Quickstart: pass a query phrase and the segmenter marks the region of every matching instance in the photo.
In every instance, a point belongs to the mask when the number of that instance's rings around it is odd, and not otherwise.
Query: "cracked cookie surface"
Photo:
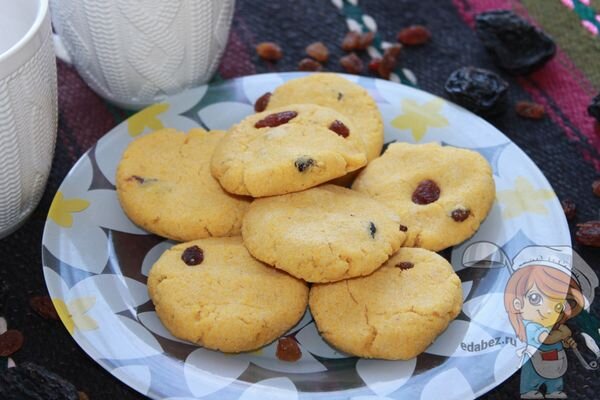
[[[365,165],[367,161],[364,144],[351,119],[331,109],[310,104],[291,104],[284,107],[270,110],[249,116],[231,128],[224,139],[215,150],[211,163],[212,174],[228,192],[256,197],[284,194],[303,190],[344,175]]]
[[[462,242],[474,234],[491,209],[495,196],[495,186],[490,165],[480,154],[474,151],[431,143],[418,145],[405,143],[392,143],[381,157],[373,161],[362,171],[353,184],[353,189],[366,194],[385,204],[395,212],[400,219],[400,223],[406,227],[407,239],[404,247],[420,247],[435,251],[439,251]]]
[[[301,192],[255,200],[250,207],[243,221],[242,233],[244,244],[252,255],[265,262],[309,282],[331,282],[352,277],[367,275],[382,265],[401,245],[405,237],[393,212],[378,202],[360,193],[334,185],[327,184]]]
[[[122,208],[132,221],[145,229],[158,235],[179,241],[186,241],[213,236],[217,237],[239,235],[243,216],[249,204],[250,199],[232,195],[224,191],[210,173],[210,159],[216,146],[225,135],[225,131],[215,131],[207,132],[201,129],[193,129],[187,134],[171,129],[165,129],[151,133],[133,141],[125,151],[119,164],[116,177],[117,192]]]
[[[252,257],[246,250],[240,236],[227,238],[209,238],[176,245],[165,252],[153,266],[148,277],[148,290],[159,317],[168,330],[176,337],[196,343],[207,348],[227,352],[239,352],[257,349],[273,341],[293,326],[303,315],[307,306],[308,288],[305,283],[285,273],[265,265]],[[192,261],[183,254],[188,253],[202,254]]]
[[[349,354],[367,358],[378,358],[394,360],[404,360],[412,358],[424,351],[459,313],[462,306],[462,290],[460,280],[446,260],[434,252],[416,248],[402,248],[379,269],[369,276],[325,284],[314,284],[311,288],[309,298],[310,309],[321,335],[335,347]]]

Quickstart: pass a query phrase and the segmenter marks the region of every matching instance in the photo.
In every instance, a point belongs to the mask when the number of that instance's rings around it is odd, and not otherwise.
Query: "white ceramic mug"
[[[48,8],[48,0],[0,0],[0,238],[9,234],[17,228],[36,207],[44,191],[52,160],[55,144],[57,124],[57,84],[56,67]]]
[[[235,0],[51,0],[52,20],[59,37],[57,55],[61,58],[63,46],[80,75],[95,92],[104,98],[122,107],[136,109],[163,100],[166,96],[207,82],[216,70],[227,41]]]

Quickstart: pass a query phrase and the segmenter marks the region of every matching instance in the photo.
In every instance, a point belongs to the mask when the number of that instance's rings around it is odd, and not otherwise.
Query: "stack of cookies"
[[[435,252],[459,243],[473,235],[489,211],[496,193],[491,168],[477,152],[433,144],[394,143],[380,156],[383,143],[383,123],[376,104],[366,90],[338,75],[321,73],[289,81],[257,100],[256,112],[224,132],[195,129],[186,134],[165,128],[132,142],[123,155],[117,171],[117,190],[123,210],[136,224],[161,236],[182,242],[166,251],[151,269],[147,284],[159,318],[174,336],[226,353],[254,350],[277,339],[298,322],[308,305],[323,339],[344,352],[367,358],[410,359],[425,350],[459,313],[463,303],[460,281],[447,261]]]

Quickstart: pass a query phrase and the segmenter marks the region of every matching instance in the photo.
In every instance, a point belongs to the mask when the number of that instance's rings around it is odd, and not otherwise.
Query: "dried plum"
[[[594,97],[591,104],[589,105],[587,110],[589,115],[593,117],[598,121],[600,122],[600,93],[595,97]]]
[[[542,66],[553,57],[556,51],[556,45],[548,35],[511,11],[507,10],[496,10],[479,14],[476,18],[476,31],[484,46],[493,56],[498,66],[514,74],[523,75],[530,73]]]
[[[42,367],[32,363],[22,363],[19,366],[5,370],[0,376],[0,399],[7,400],[78,400],[79,396],[75,387],[70,383],[59,376],[49,371]]]
[[[476,113],[484,115],[492,115],[503,111],[506,106],[506,96],[508,87],[508,83],[493,72],[483,69],[471,67],[463,67],[451,73],[445,85],[445,89],[452,100],[461,105]]]

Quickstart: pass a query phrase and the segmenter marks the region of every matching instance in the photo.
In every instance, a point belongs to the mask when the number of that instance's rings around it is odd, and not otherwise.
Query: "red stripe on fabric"
[[[58,97],[59,105],[63,117],[63,121],[74,134],[78,146],[85,151],[89,148],[101,137],[116,125],[116,121],[105,105],[104,101],[89,88],[81,78],[73,67],[69,66],[61,61],[57,61],[58,75]]]
[[[593,95],[591,83],[562,50],[558,48],[555,57],[541,69],[531,74],[526,78],[521,78],[517,80],[523,88],[535,101],[545,105],[549,111],[548,115],[554,123],[560,126],[571,140],[583,141],[587,141],[588,145],[600,151],[600,135],[593,119],[587,115],[586,110],[592,99]],[[474,27],[474,19],[476,14],[495,9],[512,9],[526,19],[537,25],[521,4],[513,0],[453,0],[454,5],[463,19],[469,26]],[[600,160],[584,151],[586,160],[593,164],[596,169],[600,172]],[[544,94],[550,97],[555,106],[559,107],[562,115],[552,110]],[[570,128],[568,123],[575,127],[585,139],[584,140]],[[535,86],[543,88],[544,93],[540,92]],[[563,120],[567,118],[568,124]]]
[[[228,42],[219,68],[219,73],[224,79],[228,79],[245,75],[255,74],[256,70],[249,53],[248,47],[244,45],[242,38],[246,36],[247,32],[240,32],[240,30],[236,28],[237,29],[231,29]]]

